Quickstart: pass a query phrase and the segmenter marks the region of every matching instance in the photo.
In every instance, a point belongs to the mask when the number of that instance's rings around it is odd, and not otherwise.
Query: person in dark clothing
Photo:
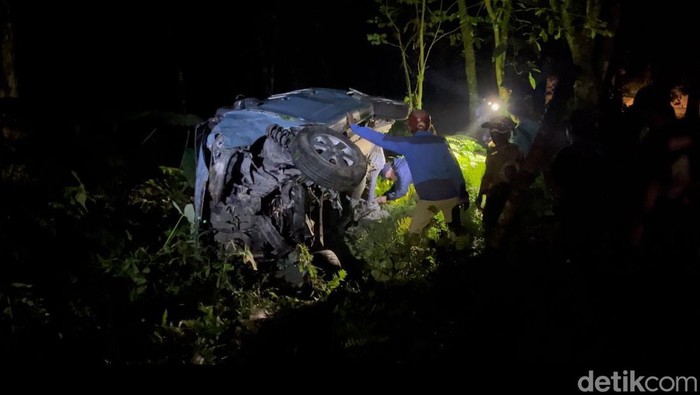
[[[578,109],[571,114],[567,133],[572,143],[558,152],[551,166],[551,170],[555,188],[555,201],[554,212],[560,226],[556,236],[559,245],[563,248],[566,258],[579,258],[589,252],[593,246],[599,244],[601,233],[599,229],[608,217],[614,214],[607,211],[610,177],[603,165],[603,158],[595,140],[597,129],[597,113]]]
[[[498,231],[498,220],[510,194],[512,182],[517,173],[523,158],[523,154],[517,145],[509,141],[515,124],[507,116],[490,122],[485,123],[481,126],[488,129],[492,140],[487,149],[486,169],[482,179],[478,195],[475,201],[477,208],[481,208],[484,196],[486,196],[486,202],[483,208],[483,217],[482,222],[487,242],[491,243],[495,242],[495,236]]]
[[[413,110],[408,118],[408,125],[412,136],[391,136],[380,133],[368,128],[357,125],[349,113],[347,118],[353,132],[373,143],[391,151],[404,155],[412,176],[418,198],[409,229],[410,233],[421,234],[423,230],[430,222],[437,211],[442,211],[448,224],[452,223],[452,214],[453,208],[461,204],[468,204],[468,195],[465,182],[459,165],[452,154],[445,138],[437,136],[430,132],[431,120],[429,113],[423,110]]]
[[[404,157],[398,157],[391,162],[387,162],[384,166],[379,175],[386,179],[394,181],[391,188],[381,196],[376,198],[376,202],[379,204],[384,204],[389,201],[396,200],[406,195],[410,186],[413,181],[408,164]]]
[[[512,119],[505,117],[504,122],[510,124],[512,120],[515,121],[512,134],[510,138],[510,142],[518,146],[523,155],[523,159],[527,157],[539,132],[540,126],[534,115],[533,106],[530,99],[526,97],[520,97],[512,96],[509,105],[509,109]]]

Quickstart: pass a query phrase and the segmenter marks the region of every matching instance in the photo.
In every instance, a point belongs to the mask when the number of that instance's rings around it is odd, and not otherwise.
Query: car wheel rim
[[[335,136],[328,134],[319,134],[314,136],[312,144],[315,151],[323,160],[331,164],[338,166],[350,167],[354,164],[355,160],[352,149],[342,140]]]

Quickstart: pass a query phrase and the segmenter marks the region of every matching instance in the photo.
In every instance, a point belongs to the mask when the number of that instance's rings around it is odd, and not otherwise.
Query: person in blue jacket
[[[413,110],[408,118],[408,126],[412,136],[391,136],[380,133],[370,128],[357,125],[350,114],[346,116],[353,133],[385,149],[403,155],[410,170],[418,199],[413,213],[409,232],[420,234],[429,223],[438,210],[443,212],[445,220],[450,225],[453,219],[452,213],[454,208],[461,204],[468,205],[469,199],[464,179],[460,167],[451,152],[448,143],[444,137],[434,135],[430,130],[431,122],[430,114],[424,110]]]
[[[406,195],[413,180],[409,167],[404,157],[398,157],[391,162],[387,162],[379,173],[379,175],[386,179],[393,181],[392,186],[383,195],[376,198],[376,203],[380,204],[384,204],[389,201],[396,200]]]

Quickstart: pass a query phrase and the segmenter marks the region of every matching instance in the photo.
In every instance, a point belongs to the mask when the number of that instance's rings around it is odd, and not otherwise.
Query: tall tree
[[[527,14],[527,29],[522,31],[522,35],[527,37],[527,42],[539,48],[550,39],[565,41],[571,55],[571,61],[576,68],[574,90],[574,106],[580,108],[597,106],[603,91],[603,83],[613,48],[613,39],[618,23],[620,0],[517,0]]]
[[[484,0],[484,4],[486,8],[490,21],[494,39],[494,43],[493,58],[496,81],[500,98],[506,103],[509,98],[509,91],[504,85],[505,66],[511,22],[511,15],[513,7],[512,0]]]
[[[4,0],[0,2],[0,51],[2,55],[1,63],[0,90],[0,98],[8,97],[12,97],[16,98],[18,96],[17,85],[17,80],[15,72],[14,44],[13,27],[11,21],[11,10],[8,2]]]
[[[549,4],[553,13],[554,18],[559,20],[561,28],[572,55],[572,60],[579,70],[574,87],[574,98],[576,107],[593,107],[598,105],[603,90],[602,85],[612,51],[596,51],[596,40],[602,37],[613,37],[617,26],[617,20],[615,15],[611,23],[602,20],[603,0],[549,0]]]
[[[379,28],[380,32],[368,34],[368,40],[375,45],[388,45],[397,48],[401,55],[401,64],[404,74],[407,95],[406,100],[412,108],[422,108],[423,102],[423,85],[430,55],[436,43],[458,30],[460,26],[453,26],[452,22],[456,20],[457,16],[442,0],[399,0],[398,2],[390,0],[374,0],[378,5],[379,15],[369,21]]]
[[[469,95],[469,100],[470,118],[474,118],[474,113],[479,104],[478,84],[477,77],[475,49],[475,31],[474,27],[476,23],[476,18],[470,15],[466,4],[466,0],[458,0],[458,12],[460,24],[460,35],[463,47],[463,52],[465,59],[465,72],[467,83],[467,88]]]

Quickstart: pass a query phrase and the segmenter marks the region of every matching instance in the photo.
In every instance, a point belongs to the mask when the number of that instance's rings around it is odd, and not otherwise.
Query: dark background
[[[162,6],[119,3],[92,5],[49,4],[39,11],[24,3],[15,6],[17,54],[21,94],[58,106],[99,107],[182,109],[183,98],[187,111],[209,116],[219,106],[232,102],[237,94],[259,97],[308,86],[348,87],[396,96],[402,96],[402,84],[390,78],[399,71],[396,59],[382,56],[386,49],[372,46],[366,40],[367,28],[365,20],[374,5],[370,2],[339,1],[311,3],[288,2],[249,4],[238,2],[206,2],[191,4]]]
[[[4,241],[27,255],[43,258],[26,267],[53,291],[71,290],[83,298],[66,277],[75,270],[84,270],[84,255],[110,234],[91,233],[91,229],[109,229],[101,223],[73,230],[62,224],[58,237],[34,232],[39,227],[29,220],[44,213],[47,195],[58,201],[55,192],[75,183],[69,172],[75,170],[90,191],[122,170],[115,164],[124,163],[125,173],[141,182],[149,168],[133,157],[143,154],[130,144],[114,148],[115,136],[93,137],[116,128],[108,121],[128,113],[159,109],[208,117],[219,107],[231,103],[237,95],[259,96],[312,86],[352,88],[401,100],[405,91],[397,52],[390,48],[370,46],[365,36],[372,29],[365,20],[376,12],[373,1],[344,1],[318,2],[213,3],[147,5],[125,2],[102,4],[61,4],[13,3],[19,93],[32,133],[49,139],[29,139],[16,153],[37,163],[36,170],[49,185],[42,184],[26,193],[2,194],[7,212],[18,213],[10,223]],[[684,309],[698,298],[687,298],[668,309],[666,304],[678,289],[681,295],[695,295],[694,277],[660,286],[655,277],[627,279],[621,288],[616,279],[600,276],[604,295],[595,287],[582,305],[601,314],[591,323],[570,312],[569,298],[582,291],[565,282],[567,271],[551,271],[547,261],[534,268],[541,272],[516,271],[503,278],[499,265],[469,265],[468,270],[443,271],[444,287],[436,287],[427,299],[418,290],[380,296],[400,313],[419,308],[419,314],[406,314],[407,320],[394,320],[392,315],[378,317],[380,323],[405,334],[374,354],[390,359],[398,355],[418,358],[440,341],[452,347],[442,354],[457,360],[488,358],[487,363],[509,355],[517,344],[525,344],[533,359],[569,355],[570,348],[582,352],[578,360],[587,361],[588,354],[614,357],[621,362],[640,355],[650,362],[680,362],[667,356],[695,355],[693,348],[666,349],[666,344],[684,345],[698,333]],[[681,1],[667,1],[651,7],[629,0],[624,5],[614,61],[635,74],[652,62],[660,71],[675,76],[696,76],[694,45],[697,38],[695,16]],[[427,75],[425,105],[440,130],[458,130],[466,116],[466,88],[461,57],[457,48],[434,52]],[[311,346],[330,333],[308,328],[315,322],[296,315],[279,327],[284,339],[301,334],[311,339]],[[26,343],[41,356],[54,351],[52,338],[31,337]],[[514,259],[525,263],[541,261],[545,248],[521,248]],[[260,339],[261,348],[275,355],[286,350],[274,341],[275,334]],[[119,125],[118,132],[142,133],[136,142],[141,143],[155,127],[131,128]],[[47,300],[56,312],[73,294],[55,293]],[[438,327],[440,336],[428,343],[414,342]],[[105,309],[110,322],[132,323],[120,315],[113,318],[110,304]],[[571,387],[587,370],[560,379]],[[74,336],[73,342],[87,348],[98,341]],[[183,140],[177,139],[170,148],[179,161]],[[99,352],[69,349],[74,359]],[[490,67],[488,49],[481,57],[481,67]],[[592,203],[601,204],[609,194],[602,190]],[[556,340],[544,342],[543,333],[557,333]],[[618,259],[611,251],[600,266]],[[467,292],[473,289],[487,301],[476,300]],[[516,315],[522,305],[533,318]],[[116,222],[109,230],[135,227]],[[505,300],[525,300],[514,307],[500,301]],[[140,312],[118,311],[130,318]],[[647,354],[642,346],[654,339]],[[124,207],[115,193],[115,207]],[[34,356],[19,349],[28,361]],[[490,90],[487,83],[482,83],[483,94]],[[674,262],[665,251],[660,253],[668,261]],[[127,188],[117,184],[108,191]],[[537,324],[523,329],[523,322]],[[406,344],[418,344],[401,352]],[[321,346],[308,348],[309,355]],[[538,245],[548,244],[543,236]],[[155,222],[168,223],[159,216]]]
[[[231,103],[238,94],[258,97],[311,86],[321,86],[345,89],[350,87],[373,94],[402,99],[404,95],[404,83],[397,50],[384,46],[371,46],[365,36],[375,28],[365,21],[376,13],[376,4],[370,0],[340,1],[270,2],[219,2],[147,3],[126,2],[87,4],[11,2],[15,29],[16,53],[20,95],[25,101],[70,117],[106,108],[129,110],[162,109],[187,112],[208,118],[218,107]],[[694,70],[692,43],[697,37],[694,27],[694,13],[688,11],[686,2],[668,1],[650,6],[634,1],[623,1],[614,62],[626,65],[631,72],[637,72],[652,62],[675,74],[679,69]],[[465,126],[467,105],[463,62],[459,47],[437,49],[431,58],[425,88],[425,108],[433,112],[436,125],[451,133]],[[481,53],[481,68],[490,68],[490,48],[487,43]],[[480,89],[483,95],[494,90],[492,81],[482,81]]]

